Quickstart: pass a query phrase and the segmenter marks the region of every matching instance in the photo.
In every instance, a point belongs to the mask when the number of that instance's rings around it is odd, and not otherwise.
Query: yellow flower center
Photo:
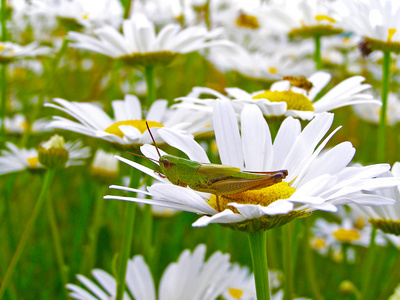
[[[348,229],[343,229],[341,228],[334,232],[333,235],[337,240],[344,243],[349,243],[358,240],[360,237],[360,235],[358,231],[353,229],[347,230]]]
[[[221,211],[222,211],[228,208],[236,212],[236,210],[232,206],[228,206],[229,203],[249,204],[260,205],[265,207],[274,202],[280,199],[287,199],[295,192],[295,188],[289,186],[288,182],[281,182],[264,188],[249,190],[235,194],[228,195],[219,197],[219,204]],[[215,195],[213,195],[208,202],[213,208],[218,209]]]
[[[231,296],[236,299],[240,299],[243,294],[243,290],[235,288],[229,288],[228,291]]]
[[[331,23],[336,23],[336,20],[326,15],[318,14],[320,15],[317,15],[315,16],[315,20],[319,22],[322,21],[327,21]]]
[[[147,130],[146,123],[146,121],[150,128],[155,127],[163,127],[163,124],[159,123],[160,122],[141,120],[127,120],[123,121],[119,121],[113,124],[106,129],[105,128],[105,132],[116,135],[121,138],[125,137],[124,136],[124,134],[119,128],[119,126],[125,125],[126,126],[131,126],[137,128],[142,134]]]
[[[398,30],[394,28],[390,28],[389,30],[388,28],[388,37],[387,42],[391,42],[393,36],[396,32]]]
[[[38,161],[38,156],[34,156],[36,157],[28,158],[27,160],[28,164],[33,168],[36,168],[38,166],[39,160]]]
[[[258,22],[258,19],[254,16],[241,13],[237,19],[236,18],[236,22],[237,26],[247,28],[253,29],[257,29],[261,27],[260,26]]]
[[[0,51],[4,50],[6,47],[5,46],[0,44]]]
[[[274,74],[276,74],[278,72],[277,68],[273,67],[271,67],[268,69],[269,73]]]
[[[88,19],[89,18],[89,14],[85,13],[87,14],[85,14],[81,17],[84,19]]]
[[[358,216],[357,221],[355,225],[356,228],[360,230],[365,226],[366,222],[364,218],[360,217],[359,218]]]
[[[300,93],[296,93],[290,90],[286,91],[273,91],[267,90],[264,92],[253,96],[253,99],[266,99],[272,102],[287,102],[287,109],[290,110],[310,111],[314,111],[312,103],[307,97]]]
[[[326,247],[326,244],[324,239],[320,238],[315,238],[314,240],[313,238],[312,244],[314,248],[318,249],[322,249]]]

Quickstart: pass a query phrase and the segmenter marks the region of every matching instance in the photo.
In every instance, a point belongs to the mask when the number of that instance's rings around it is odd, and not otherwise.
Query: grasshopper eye
[[[170,161],[167,159],[163,159],[162,162],[164,169],[168,170],[170,167]]]

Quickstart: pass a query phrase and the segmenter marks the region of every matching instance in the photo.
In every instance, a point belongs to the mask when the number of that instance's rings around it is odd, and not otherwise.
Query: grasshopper
[[[210,193],[216,195],[217,208],[220,213],[219,197],[227,195],[239,193],[247,190],[263,188],[281,182],[288,174],[287,170],[283,170],[268,172],[260,172],[244,171],[239,168],[218,164],[202,163],[186,159],[171,155],[161,155],[157,147],[154,139],[151,133],[150,129],[146,123],[150,135],[156,148],[159,158],[158,162],[161,169],[161,176],[165,177],[173,184],[184,187],[188,186],[195,191]]]

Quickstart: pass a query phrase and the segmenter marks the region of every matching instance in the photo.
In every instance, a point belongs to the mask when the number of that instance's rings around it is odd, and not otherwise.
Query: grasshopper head
[[[168,155],[164,155],[159,158],[159,164],[162,172],[171,182],[170,174],[172,173],[171,170],[174,170],[176,165],[177,165],[177,158],[176,156]]]

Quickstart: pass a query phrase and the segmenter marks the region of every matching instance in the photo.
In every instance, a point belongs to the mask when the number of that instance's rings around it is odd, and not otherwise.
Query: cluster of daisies
[[[11,1],[10,24],[16,24],[0,43],[1,88],[0,133],[3,141],[0,159],[0,175],[24,170],[39,171],[53,167],[39,160],[41,145],[31,149],[25,148],[33,136],[71,132],[101,140],[116,149],[112,154],[97,147],[91,167],[91,174],[106,183],[110,178],[116,182],[110,189],[125,191],[124,195],[106,195],[103,199],[113,199],[153,205],[153,214],[171,216],[180,210],[200,215],[192,226],[201,227],[214,223],[250,233],[268,230],[308,216],[315,211],[337,212],[338,220],[335,224],[319,218],[313,225],[310,246],[322,255],[329,255],[335,260],[355,261],[354,245],[367,247],[371,244],[400,246],[400,165],[384,163],[364,165],[353,162],[356,151],[350,141],[327,146],[335,134],[349,128],[333,127],[335,109],[350,106],[355,115],[371,123],[383,123],[393,126],[400,121],[400,102],[395,83],[383,102],[376,85],[383,81],[380,66],[389,57],[391,77],[400,77],[398,60],[390,60],[391,55],[400,53],[400,5],[388,0],[342,1],[248,1],[135,1],[122,5],[118,0],[86,1]],[[129,260],[126,273],[127,299],[229,299],[256,299],[255,277],[245,268],[229,262],[229,255],[217,252],[205,261],[205,246],[199,245],[192,254],[187,250],[164,271],[157,292],[151,273],[142,256],[138,255]],[[73,101],[41,94],[29,99],[17,99],[7,84],[18,77],[19,67],[47,77],[43,92],[48,92],[59,66],[69,66],[65,59],[66,51],[76,51],[86,57],[79,69],[96,70],[96,59],[107,57],[115,68],[127,68],[142,75],[136,82],[129,82],[123,100],[103,101]],[[228,78],[252,83],[242,88],[213,85],[193,87],[183,95],[175,72],[162,79],[157,72],[179,63],[184,54],[199,52],[200,59]],[[87,289],[69,283],[70,296],[77,299],[109,299],[117,296],[117,280],[103,270],[95,269],[92,273],[97,283],[81,275],[76,277]],[[199,166],[220,165],[185,181],[183,173],[178,180],[155,170],[166,169],[163,159],[177,151]],[[67,153],[65,167],[84,164],[91,151],[82,141],[62,143]],[[273,171],[286,173],[275,183],[248,189],[235,187],[246,174],[268,174]],[[129,179],[120,184],[118,160],[142,172],[147,186],[130,186]],[[157,99],[158,83],[173,80],[177,91],[173,99]],[[152,167],[123,157],[126,151],[140,153],[156,164]],[[34,41],[23,45],[24,33],[30,29]],[[282,298],[280,283],[273,285],[276,300]],[[112,71],[103,81],[108,83],[122,74]],[[228,169],[244,176],[234,179],[226,175]],[[145,84],[145,97],[133,86]],[[23,114],[27,107],[34,107],[30,116]],[[10,141],[18,136],[20,147]],[[43,61],[50,62],[45,71],[42,66]],[[107,106],[112,106],[112,116],[107,113]],[[386,112],[382,119],[382,102]],[[226,192],[233,185],[233,192]]]

